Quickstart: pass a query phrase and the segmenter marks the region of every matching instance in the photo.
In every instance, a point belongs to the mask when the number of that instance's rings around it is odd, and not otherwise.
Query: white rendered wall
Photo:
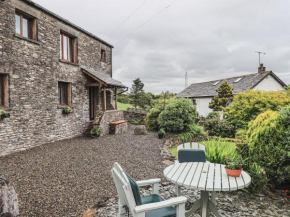
[[[264,79],[256,86],[252,89],[254,90],[271,91],[273,91],[284,90],[283,86],[278,82],[270,75],[268,76]]]
[[[211,102],[212,98],[210,97],[205,97],[203,98],[194,98],[196,101],[196,107],[197,111],[199,114],[199,115],[204,117],[208,115],[208,113],[212,112],[213,110],[209,108],[209,103]]]

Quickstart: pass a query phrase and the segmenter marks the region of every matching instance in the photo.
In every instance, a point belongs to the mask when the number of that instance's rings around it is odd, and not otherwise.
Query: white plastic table
[[[186,216],[189,216],[194,213],[201,208],[202,217],[209,217],[209,209],[216,217],[221,217],[221,215],[218,211],[213,201],[209,200],[209,192],[224,191],[235,191],[249,186],[251,182],[251,177],[247,173],[243,171],[240,177],[229,177],[224,169],[225,165],[217,164],[208,162],[202,163],[177,163],[166,168],[163,173],[166,179],[171,182],[175,183],[176,185],[185,187],[190,189],[201,190],[201,199],[195,202],[192,208],[186,212]]]

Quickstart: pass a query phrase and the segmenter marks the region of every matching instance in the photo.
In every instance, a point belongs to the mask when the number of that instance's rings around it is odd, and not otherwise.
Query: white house
[[[244,75],[240,76],[217,80],[199,83],[192,84],[177,95],[176,97],[179,98],[185,97],[191,99],[194,105],[196,105],[197,110],[200,115],[205,117],[213,110],[209,108],[209,104],[214,96],[217,95],[216,89],[225,81],[233,88],[233,94],[235,94],[249,90],[249,89],[267,91],[273,91],[284,90],[283,87],[288,86],[271,71],[266,71],[262,63],[258,69],[258,73]]]

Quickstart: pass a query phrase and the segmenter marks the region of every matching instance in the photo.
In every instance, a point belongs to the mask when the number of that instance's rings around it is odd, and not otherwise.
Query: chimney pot
[[[261,72],[265,72],[266,71],[266,67],[263,66],[263,63],[261,63],[258,69],[259,74]]]

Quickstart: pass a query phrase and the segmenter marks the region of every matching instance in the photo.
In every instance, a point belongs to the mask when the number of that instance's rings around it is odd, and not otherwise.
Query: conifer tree
[[[232,102],[233,98],[233,89],[225,80],[225,82],[221,84],[219,88],[216,89],[216,92],[219,94],[215,96],[214,97],[210,103],[209,104],[209,108],[213,109],[215,111],[223,111],[225,107],[226,107]]]

